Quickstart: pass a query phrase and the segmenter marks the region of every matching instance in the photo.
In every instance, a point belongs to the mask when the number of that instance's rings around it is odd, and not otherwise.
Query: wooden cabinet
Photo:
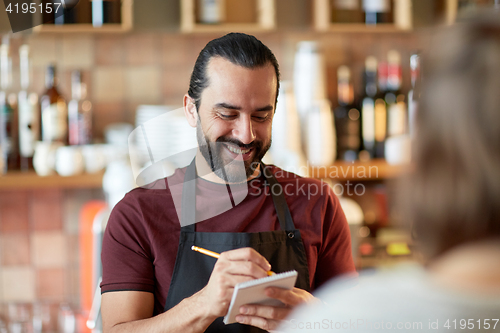
[[[199,10],[198,5],[198,0],[181,0],[181,17],[180,30],[184,33],[224,32],[238,31],[245,32],[250,32],[269,31],[276,28],[275,7],[275,0],[227,0],[223,1],[225,8],[226,18],[223,22],[215,24],[201,24],[197,18]],[[249,7],[248,10],[240,10],[238,16],[243,17],[239,20],[234,18],[234,14],[239,6]],[[245,19],[241,14],[248,14]],[[231,6],[233,1],[236,6]],[[248,20],[249,16],[252,19]]]
[[[363,32],[378,33],[411,31],[415,26],[415,16],[417,19],[417,26],[424,15],[424,21],[428,24],[435,24],[436,7],[443,7],[438,11],[443,11],[442,15],[439,19],[440,23],[450,24],[454,23],[457,15],[458,5],[458,0],[392,0],[393,23],[387,24],[367,25],[363,23],[336,23],[332,22],[332,0],[314,0],[313,7],[313,26],[316,31],[323,32]]]
[[[100,27],[95,27],[90,23],[66,24],[57,25],[53,24],[44,24],[36,26],[32,29],[36,33],[123,33],[131,30],[133,26],[133,0],[119,0],[121,3],[121,23],[104,24]]]
[[[379,24],[371,26],[363,23],[333,23],[331,18],[332,12],[331,0],[314,0],[313,17],[313,26],[316,31],[349,32],[388,32],[407,31],[412,29],[412,14],[411,10],[412,0],[392,0],[393,12],[393,24]]]

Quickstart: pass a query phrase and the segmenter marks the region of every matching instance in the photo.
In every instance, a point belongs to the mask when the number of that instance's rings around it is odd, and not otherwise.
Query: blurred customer
[[[392,330],[401,331],[427,331],[438,332],[500,330],[500,59],[500,12],[489,11],[468,18],[434,36],[434,46],[424,57],[424,89],[417,119],[417,134],[414,149],[414,171],[403,184],[403,211],[407,220],[411,221],[416,240],[426,259],[425,266],[407,265],[361,277],[358,288],[347,290],[344,282],[337,280],[324,288],[316,295],[326,303],[301,308],[290,315],[288,325],[281,330],[288,332],[322,332],[352,330],[359,332]]]

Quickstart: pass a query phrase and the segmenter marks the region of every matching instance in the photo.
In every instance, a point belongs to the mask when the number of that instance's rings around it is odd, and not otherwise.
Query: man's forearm
[[[177,333],[175,332],[190,333],[204,332],[206,328],[217,318],[212,316],[208,316],[205,308],[199,301],[199,294],[194,295],[185,299],[171,309],[159,315],[150,318],[115,324],[114,326],[104,330],[104,333],[113,333],[142,332],[147,333],[168,332]]]

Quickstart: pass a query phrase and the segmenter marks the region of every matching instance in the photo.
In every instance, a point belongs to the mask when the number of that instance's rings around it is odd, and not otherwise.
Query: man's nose
[[[233,129],[233,135],[238,139],[244,144],[248,144],[252,143],[255,139],[256,138],[251,118],[250,116],[244,115],[245,116],[240,116]]]

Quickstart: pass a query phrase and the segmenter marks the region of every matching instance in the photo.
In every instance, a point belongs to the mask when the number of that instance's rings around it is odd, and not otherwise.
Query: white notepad
[[[274,306],[283,306],[284,304],[279,300],[266,296],[264,291],[268,287],[277,287],[285,289],[292,289],[294,286],[298,275],[297,271],[294,270],[262,278],[240,283],[235,286],[228,312],[223,321],[226,324],[230,324],[236,322],[235,318],[239,313],[239,309],[242,305],[249,304],[258,304]]]

